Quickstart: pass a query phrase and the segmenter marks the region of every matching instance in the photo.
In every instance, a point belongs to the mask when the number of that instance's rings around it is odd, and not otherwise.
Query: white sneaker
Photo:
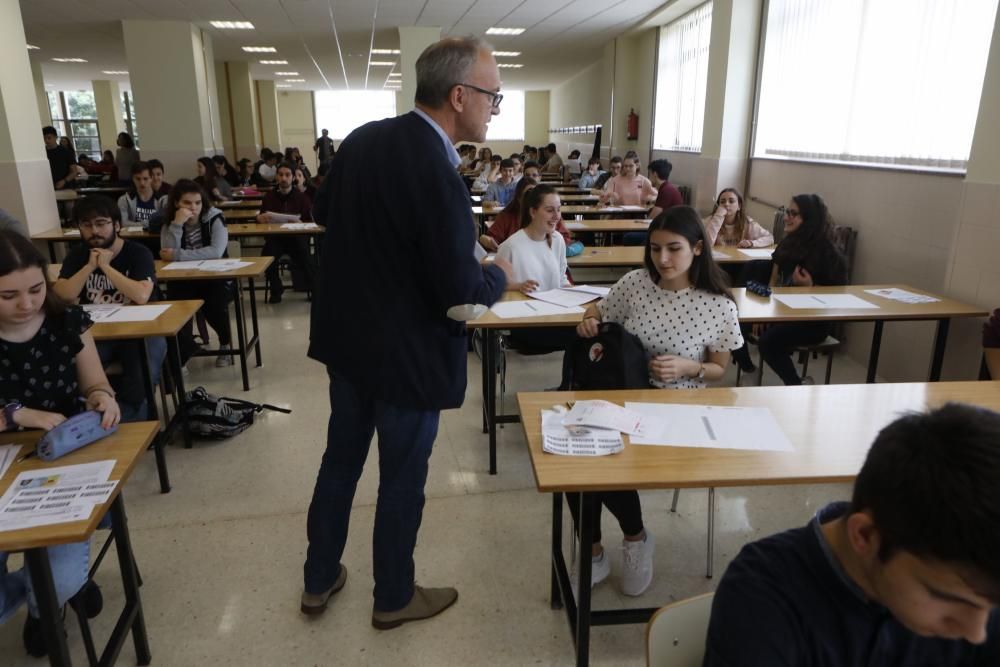
[[[610,573],[610,560],[605,550],[600,556],[592,558],[591,569],[591,586],[592,588],[609,577]],[[578,598],[578,591],[579,569],[575,561],[571,569],[570,582],[574,598]]]
[[[230,355],[224,355],[216,357],[215,367],[219,368],[233,366],[233,357]],[[231,347],[227,345],[221,345],[219,349],[222,351],[231,351]]]
[[[622,591],[625,595],[638,596],[645,592],[651,583],[653,575],[653,555],[655,548],[655,540],[652,534],[646,529],[644,541],[631,541],[623,540],[623,568]]]

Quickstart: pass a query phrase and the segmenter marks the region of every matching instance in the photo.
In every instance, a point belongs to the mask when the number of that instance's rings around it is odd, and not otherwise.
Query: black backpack
[[[218,397],[209,393],[202,387],[198,387],[186,393],[184,407],[187,417],[187,429],[193,436],[214,439],[225,439],[236,435],[247,429],[254,423],[255,415],[266,409],[288,414],[291,410],[265,404],[258,404],[247,401],[225,397]]]
[[[614,321],[600,324],[597,336],[592,338],[575,338],[567,353],[569,363],[565,366],[569,377],[564,378],[564,385],[559,389],[582,390],[646,389],[650,387],[647,355],[639,338]]]

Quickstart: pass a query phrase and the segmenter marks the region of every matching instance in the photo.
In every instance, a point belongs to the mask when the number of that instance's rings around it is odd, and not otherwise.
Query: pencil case
[[[96,441],[118,430],[117,424],[109,429],[104,429],[101,424],[102,416],[98,411],[86,411],[70,418],[55,427],[43,436],[36,447],[37,457],[45,461],[51,461]]]

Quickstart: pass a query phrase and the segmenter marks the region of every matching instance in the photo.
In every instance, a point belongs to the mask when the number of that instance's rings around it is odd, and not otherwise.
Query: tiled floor
[[[547,547],[550,524],[550,498],[536,493],[520,425],[507,425],[499,434],[499,476],[487,475],[487,438],[481,433],[479,363],[470,356],[467,402],[462,409],[444,412],[426,489],[428,497],[416,557],[418,583],[456,586],[461,594],[457,605],[437,618],[382,633],[371,628],[371,531],[377,487],[377,457],[374,450],[358,489],[345,562],[350,574],[346,585],[325,615],[311,620],[298,612],[305,538],[305,515],[324,444],[328,412],[325,369],[305,357],[309,309],[301,294],[290,294],[281,305],[261,307],[264,367],[251,370],[251,392],[241,391],[238,367],[216,370],[210,358],[192,361],[188,387],[202,384],[215,393],[291,407],[293,414],[265,413],[251,429],[231,441],[198,443],[191,451],[174,445],[168,452],[173,492],[160,496],[151,453],[139,466],[125,489],[132,539],[144,582],[142,594],[154,665],[572,665],[572,644],[563,612],[550,611]],[[621,555],[612,548],[612,578],[595,589],[595,607],[656,606],[713,589],[714,581],[705,579],[706,491],[682,492],[677,515],[669,514],[670,491],[642,493],[645,522],[657,539],[655,583],[640,600],[626,599],[617,592]],[[847,495],[845,485],[724,489],[717,494],[715,569],[718,577],[743,543],[806,522],[818,506]],[[645,663],[644,628],[638,625],[595,628],[592,639],[592,665],[640,665]],[[507,410],[517,389],[536,390],[558,384],[559,361],[555,356],[527,357],[509,354]],[[95,623],[98,636],[107,636],[121,599],[116,562],[111,555],[97,578],[103,589],[107,608]],[[24,611],[0,629],[0,663],[7,666],[44,664],[26,657],[20,642]],[[863,382],[864,369],[847,358],[836,359],[834,382]],[[70,650],[82,661],[82,645],[74,622],[69,623]],[[619,529],[605,512],[606,546],[614,546]],[[135,653],[128,643],[119,664],[134,665]],[[725,382],[736,381],[732,368]]]

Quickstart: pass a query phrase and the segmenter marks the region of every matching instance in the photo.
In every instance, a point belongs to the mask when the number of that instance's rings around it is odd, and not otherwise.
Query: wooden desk
[[[159,426],[154,422],[140,422],[121,425],[116,433],[47,464],[34,457],[12,465],[0,482],[0,493],[5,492],[19,473],[23,471],[112,459],[116,462],[109,479],[120,480],[108,501],[96,507],[88,520],[15,531],[0,532],[0,551],[23,551],[35,592],[51,665],[71,665],[60,606],[57,599],[46,547],[88,540],[105,514],[111,512],[111,529],[115,543],[125,597],[125,607],[102,653],[102,664],[112,664],[131,632],[139,665],[148,665],[151,657],[140,596],[136,565],[131,545],[122,491],[139,458],[148,447]],[[40,430],[6,434],[3,441],[28,446],[21,452],[30,451],[41,435]]]
[[[867,383],[875,383],[882,334],[885,321],[912,321],[937,320],[937,328],[928,377],[931,382],[939,381],[951,317],[981,317],[989,314],[981,308],[942,297],[937,303],[907,304],[868,294],[864,290],[893,287],[931,296],[938,296],[906,285],[860,285],[840,287],[776,288],[774,294],[810,293],[815,294],[851,294],[880,306],[876,309],[791,309],[772,298],[768,299],[747,293],[744,288],[733,289],[741,323],[771,323],[805,321],[874,322],[874,330],[868,365]],[[496,363],[497,331],[517,328],[575,326],[582,320],[582,312],[534,318],[502,319],[489,311],[482,316],[467,323],[468,329],[483,329],[482,379],[483,385],[483,432],[489,434],[489,448],[490,474],[496,474],[496,425],[504,423],[517,423],[518,415],[497,414]],[[523,300],[529,298],[517,292],[505,292],[501,301]],[[746,257],[733,248],[717,248],[716,251],[726,251]]]
[[[259,207],[253,207],[249,208],[226,208],[221,210],[227,223],[233,221],[255,221],[257,216],[259,213]]]
[[[576,221],[568,221],[564,223],[569,231],[575,233],[596,233],[603,232],[618,233],[623,232],[646,231],[651,223],[651,219],[591,219]]]
[[[574,193],[558,192],[559,196],[562,203],[584,203],[586,202],[595,203],[600,200],[600,196],[584,193]]]
[[[127,186],[107,186],[103,187],[82,187],[75,190],[81,195],[101,195],[113,198],[119,197],[127,192],[130,188]]]
[[[928,384],[837,385],[793,387],[753,387],[725,389],[518,393],[517,398],[538,492],[553,493],[551,585],[551,608],[565,607],[575,639],[577,665],[588,665],[590,625],[646,623],[657,608],[591,611],[591,562],[586,556],[580,558],[578,597],[574,600],[562,547],[562,493],[580,491],[579,554],[589,554],[596,491],[607,490],[711,487],[848,482],[855,478],[878,431],[907,410],[922,411],[954,400],[1000,411],[1000,382],[951,382]],[[568,457],[542,453],[540,411],[555,404],[598,397],[620,404],[632,401],[769,408],[795,448],[793,452],[776,452],[627,445],[621,453],[603,457]]]
[[[567,258],[567,264],[571,268],[615,267],[619,268],[638,267],[643,265],[645,250],[645,246],[604,246],[600,247],[585,247],[581,254]],[[714,247],[713,252],[717,264],[743,264],[759,259],[747,255],[732,247]],[[626,223],[636,230],[641,231],[647,227],[648,223],[644,225],[636,224],[636,221],[600,220],[592,222],[596,226],[605,226],[609,227],[615,223]],[[585,221],[570,223],[573,224],[589,224]]]
[[[263,200],[258,196],[257,198],[240,198],[229,201],[219,202],[215,203],[214,206],[219,209],[224,211],[232,209],[260,209]]]
[[[570,205],[561,206],[561,213],[564,219],[573,219],[577,214],[585,218],[591,218],[604,216],[634,218],[638,214],[644,214],[651,209],[653,205],[648,205],[640,207],[613,207],[582,205]],[[501,207],[487,209],[481,206],[472,206],[472,214],[481,222],[487,217],[495,216],[501,211]]]
[[[156,260],[156,270],[157,281],[164,282],[187,280],[233,280],[236,286],[236,293],[234,301],[238,348],[230,351],[210,350],[201,350],[195,356],[227,356],[235,354],[240,358],[244,392],[250,389],[247,362],[247,358],[251,350],[255,352],[256,366],[260,367],[262,363],[259,328],[254,280],[260,278],[275,259],[271,257],[242,257],[240,261],[249,262],[250,266],[224,272],[192,270],[163,270],[162,268],[167,262]],[[251,315],[252,334],[248,342],[246,335],[245,312],[243,308],[243,289],[242,280],[247,280],[248,286]]]

